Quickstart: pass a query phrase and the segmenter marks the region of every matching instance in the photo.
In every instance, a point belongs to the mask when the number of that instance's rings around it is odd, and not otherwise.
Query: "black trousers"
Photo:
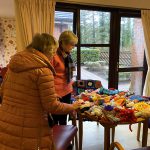
[[[55,124],[64,125],[68,124],[67,123],[67,115],[56,115],[52,114],[53,119]],[[70,104],[71,102],[71,93],[70,93],[66,95],[61,98],[60,97],[60,102],[66,103]]]

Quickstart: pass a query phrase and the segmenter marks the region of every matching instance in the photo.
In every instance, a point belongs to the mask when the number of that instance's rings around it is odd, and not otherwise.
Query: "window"
[[[142,28],[141,17],[140,11],[136,10],[115,9],[111,8],[104,8],[93,6],[89,6],[68,4],[56,3],[56,14],[60,14],[55,16],[55,31],[56,29],[56,23],[58,20],[64,19],[64,15],[66,16],[67,28],[62,28],[64,29],[60,30],[58,36],[62,30],[68,29],[73,31],[78,35],[79,41],[76,48],[72,52],[72,56],[77,66],[77,72],[75,72],[75,77],[77,74],[77,79],[89,79],[100,80],[103,86],[107,88],[118,88],[121,90],[132,90],[137,94],[141,94],[143,87],[147,70],[147,66],[145,58],[144,49],[144,37]],[[67,21],[72,20],[68,23]]]
[[[81,79],[89,79],[100,80],[102,82],[104,87],[108,87],[108,82],[109,64],[109,47],[81,47]]]
[[[73,26],[74,18],[74,12],[68,11],[70,12],[60,11],[55,11],[55,26],[54,35],[57,39],[58,40],[61,33],[66,30],[70,30],[73,31],[74,24]],[[77,74],[77,48],[74,48],[72,52],[72,57],[75,63],[76,67],[76,71],[74,71],[73,76],[74,78],[72,79],[76,80]]]
[[[145,40],[144,39],[144,35],[142,25],[141,18],[125,17],[122,16],[121,19],[121,25],[120,40],[119,67],[119,84],[118,82],[119,89],[128,90],[134,91],[136,95],[137,94],[141,94],[142,88],[142,83],[144,67],[144,44]],[[134,67],[134,71],[133,69]]]
[[[110,13],[108,12],[97,11],[81,10],[80,13],[80,21],[81,39],[81,44],[109,44],[110,30]]]
[[[80,33],[81,37],[80,41],[81,41],[80,49],[81,61],[80,59],[81,73],[81,79],[89,79],[100,80],[103,84],[104,87],[108,87],[108,81],[109,61],[109,53],[110,33],[110,12],[97,11],[87,10],[80,10]]]
[[[143,72],[141,71],[137,71],[133,72],[120,72],[119,74],[119,78],[118,89],[123,90],[129,90],[135,92],[135,94],[139,94],[137,95],[141,94],[142,88],[142,84]]]
[[[66,30],[70,30],[73,31],[73,12],[58,11],[55,11],[55,25],[54,36],[58,39],[61,33]]]

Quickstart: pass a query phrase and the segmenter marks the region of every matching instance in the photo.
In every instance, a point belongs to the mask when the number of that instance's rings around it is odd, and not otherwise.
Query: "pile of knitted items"
[[[102,107],[98,106],[94,105],[96,106],[92,106],[89,110],[89,111],[91,114],[92,115],[98,116],[98,117],[102,115],[103,114],[102,109]]]
[[[128,98],[131,100],[135,100],[135,99],[139,101],[148,101],[150,98],[148,97],[146,97],[138,95],[133,95]]]
[[[116,107],[112,110],[111,111],[110,107],[108,111],[108,107],[109,106],[105,107],[104,111],[106,116],[107,116],[108,119],[112,122],[129,122],[133,123],[131,122],[136,122],[137,119],[134,113],[134,110],[130,109],[124,109],[116,108]]]
[[[114,95],[119,93],[119,90],[114,89],[114,90],[103,88],[105,87],[100,87],[102,88],[99,88],[98,94],[103,94],[110,95]]]
[[[135,104],[134,105],[134,109],[138,111],[146,111],[144,110],[149,109],[150,111],[150,104],[149,104],[145,102],[139,102]]]

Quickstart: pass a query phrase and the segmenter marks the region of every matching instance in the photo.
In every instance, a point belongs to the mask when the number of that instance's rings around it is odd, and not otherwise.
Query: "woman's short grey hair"
[[[54,48],[57,48],[58,47],[58,43],[56,39],[51,35],[46,33],[42,33],[42,34],[37,33],[33,38],[31,44],[26,47],[29,48],[33,48],[43,53],[48,50],[49,51],[50,51]]]
[[[78,40],[78,37],[71,31],[65,31],[63,32],[62,32],[59,38],[59,43],[64,43],[65,44],[72,43],[77,44]]]

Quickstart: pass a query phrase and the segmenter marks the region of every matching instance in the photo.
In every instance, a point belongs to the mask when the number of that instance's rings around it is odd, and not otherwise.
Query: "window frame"
[[[142,91],[143,89],[147,71],[147,64],[145,55],[145,51],[144,54],[143,66],[139,67],[121,68],[119,68],[119,60],[120,40],[120,33],[121,27],[120,20],[121,22],[121,17],[130,17],[141,18],[141,13],[140,9],[131,9],[117,8],[113,8],[97,6],[82,5],[78,4],[73,4],[58,2],[56,2],[56,11],[67,11],[74,12],[74,18],[73,29],[74,33],[76,33],[79,39],[77,46],[77,79],[80,80],[81,78],[81,67],[80,62],[81,64],[81,58],[80,54],[81,50],[81,47],[109,47],[109,68],[108,87],[111,88],[118,88],[118,78],[119,72],[132,72],[141,71],[143,72],[142,85]],[[89,10],[97,11],[110,12],[110,40],[109,44],[81,44],[80,25],[80,10]]]

